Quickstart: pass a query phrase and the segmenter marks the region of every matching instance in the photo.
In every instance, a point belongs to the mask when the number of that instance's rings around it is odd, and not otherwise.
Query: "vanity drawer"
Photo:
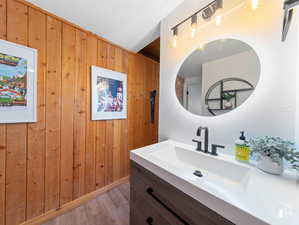
[[[173,215],[165,208],[157,202],[146,199],[146,195],[142,194],[138,191],[132,190],[130,199],[131,203],[130,218],[130,225],[185,225],[182,223]]]
[[[233,223],[224,218],[215,212],[179,190],[165,181],[161,179],[149,171],[132,161],[131,164],[131,192],[132,196],[136,195],[141,196],[149,202],[155,200],[150,193],[152,193],[161,203],[165,205],[175,214],[185,222],[187,222],[182,224],[199,225],[233,225]]]

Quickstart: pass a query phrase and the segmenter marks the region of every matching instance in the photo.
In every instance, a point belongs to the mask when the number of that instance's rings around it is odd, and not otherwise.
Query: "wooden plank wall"
[[[65,204],[127,176],[129,172],[129,150],[157,142],[158,116],[158,97],[156,103],[156,116],[155,123],[150,123],[150,91],[159,88],[159,64],[143,56],[125,50],[105,41],[101,38],[37,8],[16,0],[0,0],[0,39],[6,40],[38,49],[38,122],[29,124],[0,124],[0,224],[11,225],[16,225],[52,210],[57,210]],[[91,121],[90,108],[90,65],[96,65],[128,74],[128,120]]]

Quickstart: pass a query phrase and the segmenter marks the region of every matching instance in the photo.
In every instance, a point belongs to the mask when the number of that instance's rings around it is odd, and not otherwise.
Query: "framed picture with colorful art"
[[[127,75],[122,73],[98,67],[92,65],[91,72],[91,76],[92,100],[92,120],[102,120],[123,119],[127,119]]]
[[[36,122],[37,120],[36,110],[37,100],[37,50],[3,40],[0,40],[0,123],[23,123]]]

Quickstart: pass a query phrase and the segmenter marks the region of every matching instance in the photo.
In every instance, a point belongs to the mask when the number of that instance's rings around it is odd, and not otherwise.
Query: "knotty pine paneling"
[[[27,144],[27,124],[8,124],[6,127],[6,144],[7,148],[6,161],[6,172],[5,211],[6,222],[8,225],[21,223],[26,219],[27,185]],[[7,40],[13,42],[24,45],[28,45],[28,7],[20,3],[13,1],[7,1]]]
[[[6,126],[4,125],[0,125],[0,224],[4,224],[5,222],[5,183],[6,175],[5,177],[6,159]]]
[[[7,35],[6,36],[7,24],[7,20],[6,20],[7,18],[6,13],[7,5],[6,0],[0,0],[0,38],[2,39],[6,39]]]
[[[129,175],[129,150],[157,142],[158,118],[158,96],[156,100],[156,114],[155,123],[150,123],[150,91],[159,89],[159,64],[143,56],[125,50],[105,41],[100,37],[83,30],[59,18],[19,0],[0,0],[0,38],[6,40],[38,49],[38,102],[37,107],[38,119],[37,123],[22,124],[0,124],[0,225],[16,225],[41,215],[52,210],[57,210],[65,204],[116,181]],[[92,64],[128,74],[128,118],[125,120],[91,121],[91,91],[90,68]]]
[[[87,37],[86,33],[76,30],[76,61],[75,94],[75,98],[74,121],[74,137],[76,137],[74,141],[74,169],[74,180],[77,182],[74,182],[74,194],[73,198],[77,198],[84,195],[86,193],[85,188],[85,177],[86,145],[86,108],[88,107],[86,104],[86,96],[87,82],[86,84],[88,74],[86,70],[86,63]]]
[[[75,95],[76,64],[76,29],[69,25],[63,23],[62,30],[62,73],[61,96],[61,140],[60,145],[63,150],[60,155],[60,159],[61,163],[60,172],[61,179],[60,180],[60,206],[72,200],[73,196],[73,181],[73,168],[77,168],[74,164],[74,151],[74,127]]]
[[[46,52],[47,56],[46,61],[47,68],[46,79],[46,144],[45,167],[45,211],[51,210],[59,207],[61,191],[60,193],[61,184],[60,168],[61,162],[61,122],[62,110],[61,103],[62,97],[61,93],[62,81],[61,66],[62,62],[62,23],[54,18],[47,16],[46,34],[47,32],[46,41]]]
[[[6,125],[4,124],[0,124],[0,224],[5,224],[5,212],[6,208],[5,205],[5,201],[6,171],[6,154],[7,150],[6,145]],[[6,12],[7,7],[6,0],[0,0],[0,39],[4,39],[5,40],[7,36],[6,34],[7,26],[6,17],[7,19]]]
[[[96,171],[101,171],[103,166],[100,162],[99,165],[96,160],[96,154],[98,150],[96,152],[96,142],[98,139],[97,134],[96,125],[95,121],[91,121],[91,108],[89,107],[91,103],[91,78],[89,75],[91,66],[97,64],[97,38],[91,35],[87,35],[86,66],[85,73],[86,71],[86,134],[85,139],[86,137],[85,156],[85,189],[86,193],[92,192],[98,188],[96,184],[96,176]]]
[[[38,60],[38,92],[37,113],[38,119],[37,123],[32,123],[28,125],[28,139],[27,162],[27,204],[26,208],[27,212],[27,218],[30,219],[40,215],[44,210],[44,198],[45,178],[44,180],[45,172],[45,146],[46,136],[45,132],[46,126],[46,110],[45,106],[46,74],[46,15],[34,9],[29,8],[29,26],[28,30],[29,36],[29,46],[38,50],[39,55]]]

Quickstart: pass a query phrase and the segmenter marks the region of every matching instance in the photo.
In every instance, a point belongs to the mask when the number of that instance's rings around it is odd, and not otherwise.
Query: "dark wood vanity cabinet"
[[[233,225],[233,223],[227,220],[218,214],[197,201],[155,175],[138,164],[132,161],[131,164],[131,184],[130,221],[130,225]]]

